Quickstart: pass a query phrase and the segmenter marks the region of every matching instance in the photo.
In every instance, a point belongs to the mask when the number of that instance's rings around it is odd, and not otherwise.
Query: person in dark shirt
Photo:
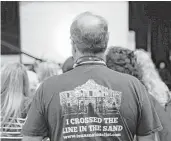
[[[142,80],[144,74],[142,73],[141,68],[142,67],[138,62],[137,58],[134,52],[135,51],[130,50],[126,48],[118,47],[110,47],[106,55],[106,63],[109,68],[116,71],[129,74],[134,76],[140,80],[144,85],[148,85],[145,83],[143,83],[143,78]],[[154,106],[161,121],[163,128],[163,130],[159,131],[159,135],[160,141],[170,141],[171,137],[171,119],[169,116],[168,112],[165,111],[165,109],[161,103],[160,105],[160,101],[158,101],[153,95],[155,94],[151,94],[151,92],[150,91],[149,96],[151,102]],[[139,61],[141,61],[140,59]],[[148,71],[147,69],[146,71]]]
[[[171,90],[171,69],[169,72],[169,67],[167,67],[165,62],[161,62],[160,61],[158,70],[162,80],[163,80],[170,90]]]
[[[73,69],[74,62],[74,58],[72,56],[68,58],[67,59],[62,66],[62,70],[63,72],[64,73]]]
[[[148,94],[145,88],[138,79],[132,76],[113,71],[106,66],[104,53],[107,47],[109,36],[108,29],[108,25],[106,21],[103,17],[88,12],[84,12],[77,16],[73,22],[70,29],[72,48],[72,52],[75,63],[72,70],[61,75],[52,77],[43,82],[37,91],[28,114],[28,117],[22,131],[24,136],[22,141],[40,141],[45,137],[49,137],[51,141],[128,141],[132,141],[134,136],[136,135],[139,141],[153,141],[154,139],[153,134],[162,129],[162,126],[158,116],[154,108],[149,101]],[[99,108],[99,101],[101,105]]]

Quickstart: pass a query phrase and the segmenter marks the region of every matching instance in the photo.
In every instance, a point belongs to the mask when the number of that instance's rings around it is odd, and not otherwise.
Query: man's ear
[[[105,46],[107,47],[108,46],[109,36],[109,31],[106,35],[105,40]]]
[[[75,45],[72,41],[72,55],[74,59],[76,58],[77,50],[76,43]]]
[[[76,54],[77,50],[76,48],[76,44],[72,43],[72,51],[73,55]]]
[[[108,44],[109,38],[109,31],[106,35],[106,41]]]

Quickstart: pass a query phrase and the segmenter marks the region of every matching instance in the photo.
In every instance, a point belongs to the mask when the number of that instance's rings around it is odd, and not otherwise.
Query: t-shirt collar
[[[106,67],[106,65],[105,61],[101,58],[94,56],[85,56],[83,57],[79,57],[81,58],[77,59],[73,67],[74,68],[78,66],[89,64],[90,65],[105,65]]]

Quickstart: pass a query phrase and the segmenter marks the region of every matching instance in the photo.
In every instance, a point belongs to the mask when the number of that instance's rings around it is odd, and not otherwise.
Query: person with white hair
[[[48,78],[55,75],[59,75],[61,72],[60,73],[61,69],[57,63],[51,62],[41,62],[43,63],[39,63],[37,67],[36,72],[38,76],[38,79],[40,83],[42,82]]]
[[[145,87],[142,85],[140,81],[133,77],[128,75],[115,72],[107,67],[105,61],[105,52],[107,47],[109,36],[107,21],[102,17],[89,12],[84,12],[77,16],[71,25],[70,29],[72,49],[72,52],[74,60],[74,64],[73,69],[61,75],[55,76],[45,80],[38,89],[33,101],[25,124],[22,131],[24,136],[22,141],[40,141],[45,137],[49,137],[51,141],[128,141],[132,141],[134,136],[137,135],[138,141],[153,141],[154,139],[153,134],[162,129],[162,126],[158,116],[154,108],[149,101]]]
[[[154,96],[157,101],[164,107],[166,106],[166,105],[170,100],[171,96],[169,92],[169,90],[167,86],[162,80],[153,62],[149,53],[141,49],[137,49],[135,52],[136,58],[137,58],[137,62],[140,66],[142,73],[142,81],[146,87],[149,93]]]

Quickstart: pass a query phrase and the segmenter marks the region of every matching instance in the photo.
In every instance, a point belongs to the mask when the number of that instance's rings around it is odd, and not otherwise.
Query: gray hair
[[[58,64],[51,62],[43,62],[38,65],[37,73],[39,81],[41,82],[52,76],[57,75],[59,74],[60,68]]]
[[[76,45],[77,43],[77,48],[83,53],[96,53],[103,52],[105,51],[107,47],[108,37],[108,25],[105,19],[102,17],[98,15],[95,15],[89,12],[84,12],[77,16],[75,20],[73,22],[70,29],[71,39]]]

